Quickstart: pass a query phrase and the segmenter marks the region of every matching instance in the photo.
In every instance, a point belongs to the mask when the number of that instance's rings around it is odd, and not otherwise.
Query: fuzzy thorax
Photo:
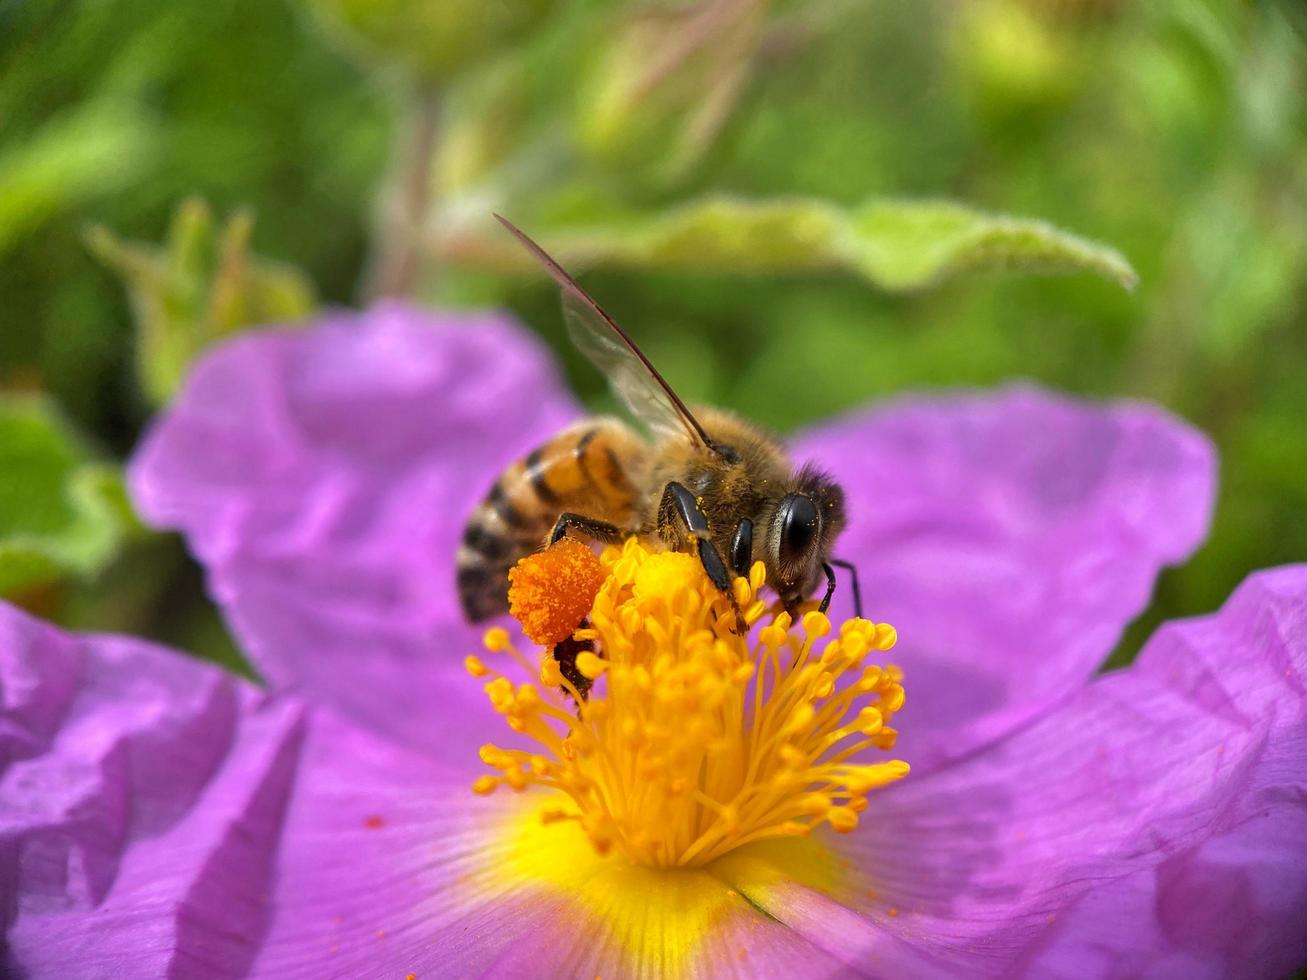
[[[866,761],[871,750],[890,750],[898,733],[888,723],[905,702],[899,668],[865,663],[872,651],[888,651],[897,639],[893,627],[854,618],[833,634],[828,617],[809,611],[795,624],[784,611],[749,636],[736,635],[732,605],[715,589],[694,557],[674,552],[653,553],[635,538],[599,557],[604,576],[588,612],[590,627],[574,633],[596,648],[577,657],[577,669],[596,682],[588,701],[566,681],[547,650],[537,669],[513,645],[503,628],[487,631],[486,650],[509,656],[534,677],[517,683],[476,656],[467,659],[469,673],[486,679],[485,692],[511,729],[538,743],[537,752],[484,745],[480,757],[497,774],[480,777],[473,786],[478,794],[543,785],[562,792],[567,805],[545,810],[545,820],[576,820],[600,854],[615,849],[634,862],[655,867],[701,866],[750,841],[808,834],[820,823],[844,833],[856,828],[870,791],[907,775],[903,761]],[[519,579],[532,581],[536,597],[514,597],[527,614],[536,600],[555,608],[559,602],[538,587],[557,561],[570,563],[557,581],[576,583],[575,555],[555,555],[552,549],[523,560],[537,565]],[[768,611],[759,595],[765,573],[761,561],[734,583],[735,598],[751,627]],[[573,710],[558,693],[561,688],[581,707]]]

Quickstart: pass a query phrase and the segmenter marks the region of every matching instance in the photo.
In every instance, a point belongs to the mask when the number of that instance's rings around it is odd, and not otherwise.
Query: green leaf
[[[196,198],[180,205],[164,247],[122,241],[102,226],[89,229],[86,236],[87,247],[123,279],[133,305],[137,331],[137,369],[148,396],[155,405],[164,404],[176,390],[192,360],[211,341],[254,325],[300,321],[314,310],[314,294],[308,279],[295,268],[251,255],[249,248],[254,218],[240,210],[218,229],[208,206]]]
[[[1115,249],[1060,230],[1043,221],[988,214],[948,202],[873,202],[861,207],[852,217],[855,241],[852,258],[856,268],[871,281],[887,289],[917,289],[967,269],[1000,268],[1038,272],[1085,271],[1097,274],[1131,291],[1137,283],[1137,275],[1127,260]]]
[[[905,291],[924,288],[963,272],[982,269],[1007,269],[1034,272],[1088,271],[1132,290],[1138,278],[1127,260],[1114,249],[1059,230],[1045,222],[984,213],[952,202],[873,200],[851,209],[809,199],[758,201],[712,196],[652,217],[630,217],[609,222],[530,229],[559,260],[570,265],[614,265],[647,268],[682,268],[714,273],[781,274],[842,271],[857,275],[884,291]],[[435,249],[443,260],[488,265],[500,270],[530,268],[529,259],[509,241],[472,237],[464,230],[457,238],[435,239]]]
[[[140,529],[132,513],[119,469],[110,464],[95,461],[62,420],[50,402],[40,397],[8,395],[0,398],[0,518],[0,595],[10,596],[65,575],[90,576],[117,554],[124,537]]]

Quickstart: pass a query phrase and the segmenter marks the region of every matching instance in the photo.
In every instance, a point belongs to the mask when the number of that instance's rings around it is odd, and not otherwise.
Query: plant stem
[[[415,287],[421,259],[420,242],[431,206],[431,166],[438,136],[440,113],[440,98],[434,90],[426,89],[418,92],[400,133],[391,175],[387,182],[376,228],[365,291],[366,298],[371,301],[384,297],[409,295]]]

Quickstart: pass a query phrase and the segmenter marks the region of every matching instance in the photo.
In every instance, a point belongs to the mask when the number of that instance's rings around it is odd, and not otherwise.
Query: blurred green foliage
[[[117,468],[93,460],[90,453],[60,419],[56,408],[40,396],[7,395],[0,398],[0,519],[0,595],[31,595],[67,574],[91,575],[107,565],[127,532],[137,527]]]
[[[218,228],[206,203],[191,197],[178,208],[163,248],[122,241],[103,226],[91,226],[86,235],[87,247],[123,279],[133,306],[136,329],[137,373],[144,393],[154,407],[165,405],[180,386],[188,366],[206,346],[245,327],[302,320],[315,308],[312,286],[294,267],[268,261],[248,254],[254,219],[248,211],[239,211]]]
[[[551,11],[555,0],[516,0],[490,3],[480,0],[308,0],[311,6],[344,47],[357,53],[365,63],[384,68],[401,67],[424,81],[443,81],[483,61],[527,36]]]
[[[706,0],[639,5],[603,0],[536,2],[477,36],[459,34],[463,4],[418,0],[367,5],[341,0],[209,0],[0,3],[0,378],[8,387],[41,388],[95,441],[121,456],[200,342],[276,308],[248,302],[219,329],[210,314],[222,247],[208,238],[197,270],[150,294],[129,274],[137,309],[160,307],[181,347],[135,381],[131,310],[122,291],[82,245],[93,223],[128,241],[164,242],[176,207],[197,194],[219,214],[257,215],[248,249],[294,280],[296,266],[324,302],[364,302],[372,292],[411,292],[432,303],[509,304],[556,345],[582,395],[605,405],[603,382],[567,347],[555,297],[488,217],[497,209],[570,261],[690,400],[724,403],[784,431],[910,387],[993,384],[1017,376],[1089,396],[1153,398],[1207,430],[1221,449],[1223,486],[1212,540],[1191,564],[1165,575],[1155,605],[1120,651],[1124,659],[1157,619],[1212,609],[1250,569],[1307,557],[1307,347],[1301,315],[1307,291],[1307,49],[1299,6],[1241,0]],[[140,556],[157,542],[126,551],[116,567],[65,599],[61,615],[80,624],[109,608],[134,610],[130,626],[213,652],[213,626],[192,574]],[[119,271],[167,268],[185,234],[160,252],[96,239]],[[1082,270],[1071,276],[995,275],[987,269]],[[167,581],[145,588],[143,566],[171,568]]]

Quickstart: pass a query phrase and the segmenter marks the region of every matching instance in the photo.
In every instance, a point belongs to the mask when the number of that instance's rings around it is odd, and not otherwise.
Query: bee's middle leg
[[[753,521],[748,518],[743,518],[737,525],[735,533],[733,537],[731,551],[731,563],[732,569],[737,576],[748,577],[752,562]]]
[[[564,512],[558,518],[548,539],[549,546],[555,544],[571,530],[575,529],[592,539],[609,544],[619,544],[628,533],[610,522],[570,512]]]
[[[712,584],[728,598],[736,617],[736,632],[742,634],[749,630],[731,586],[732,580],[725,563],[709,536],[708,520],[700,508],[694,495],[680,483],[673,481],[665,485],[658,511],[658,521],[660,530],[671,525],[674,518],[679,520],[685,531],[696,543],[697,555]]]

